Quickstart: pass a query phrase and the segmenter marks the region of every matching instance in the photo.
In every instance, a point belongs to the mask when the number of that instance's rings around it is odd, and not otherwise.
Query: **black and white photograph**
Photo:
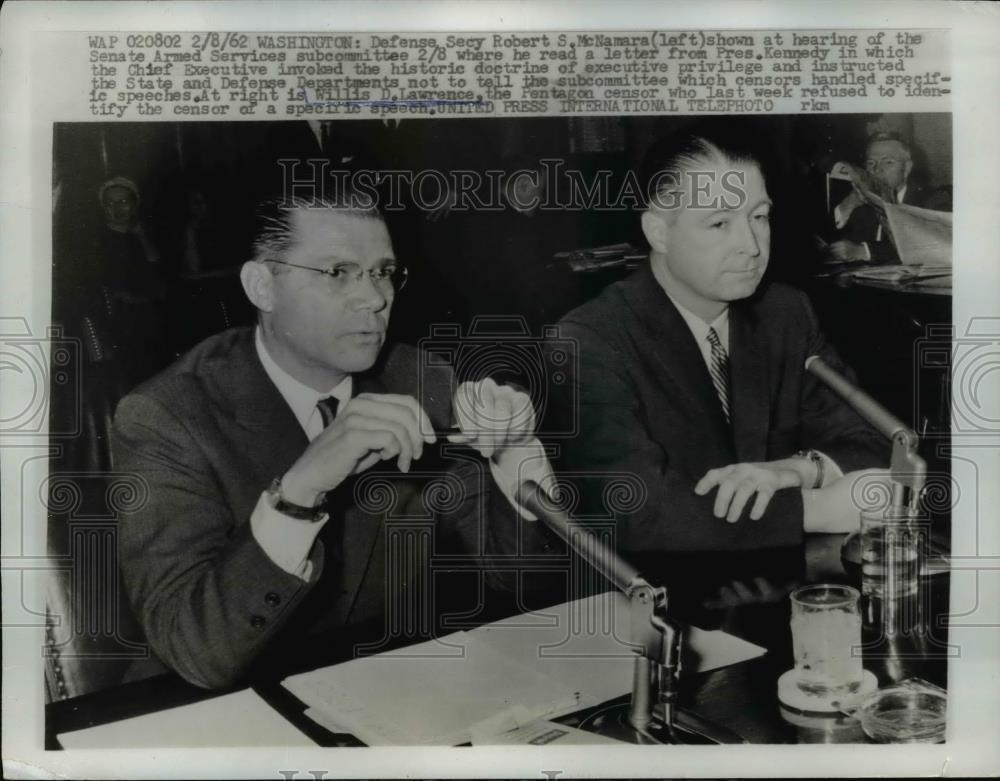
[[[845,23],[674,24],[647,4],[625,4],[656,22],[576,30],[564,13],[515,29],[488,15],[476,26],[468,3],[460,21],[337,18],[333,30],[283,24],[173,29],[136,25],[79,27],[67,80],[84,86],[65,102],[32,91],[30,230],[21,230],[23,286],[8,289],[3,320],[4,637],[28,648],[5,666],[4,725],[31,710],[36,772],[4,744],[5,774],[118,777],[111,758],[124,751],[139,777],[508,776],[820,775],[951,774],[939,761],[960,749],[971,769],[992,750],[961,730],[996,712],[995,491],[988,476],[997,461],[997,312],[981,257],[998,249],[981,219],[997,199],[974,206],[969,194],[991,184],[997,151],[963,141],[978,119],[959,91],[960,50],[941,18]],[[207,753],[204,767],[180,764],[189,749]],[[4,274],[16,272],[12,243],[2,246]]]

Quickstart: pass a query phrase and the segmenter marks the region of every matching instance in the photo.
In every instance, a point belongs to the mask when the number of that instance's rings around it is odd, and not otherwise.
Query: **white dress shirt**
[[[308,557],[317,536],[329,518],[312,523],[291,518],[273,510],[265,490],[250,517],[251,532],[262,549],[275,564],[285,571],[308,581],[312,571],[312,564]],[[333,396],[339,400],[338,416],[351,399],[353,381],[350,375],[327,393],[319,393],[287,374],[267,352],[258,327],[255,332],[255,346],[263,368],[291,409],[310,441],[319,436],[324,427],[317,403],[322,398]],[[535,521],[533,516],[514,502],[514,487],[523,479],[530,478],[544,486],[551,478],[552,472],[543,448],[537,437],[522,445],[506,449],[496,460],[490,459],[490,470],[503,495],[522,517]]]
[[[667,291],[668,297],[681,315],[695,339],[707,368],[711,369],[711,346],[708,340],[709,329],[714,328],[727,355],[729,355],[729,326],[728,307],[710,323],[706,321],[683,306]]]
[[[706,366],[711,374],[711,346],[708,340],[709,329],[714,328],[727,355],[730,355],[730,350],[728,306],[710,324],[700,317],[686,308],[661,285],[664,291],[686,323],[698,346]],[[824,461],[824,486],[844,475],[837,463],[828,456],[820,451],[816,451]]]
[[[259,499],[250,519],[251,531],[257,542],[271,560],[283,570],[309,581],[312,569],[308,556],[318,534],[329,518],[312,523],[291,518],[274,510],[265,491]],[[257,353],[265,371],[291,409],[310,441],[316,438],[324,428],[317,401],[331,395],[339,400],[338,415],[350,399],[353,388],[353,378],[349,375],[329,392],[320,393],[301,383],[281,369],[265,349],[259,327],[255,331],[255,345]]]

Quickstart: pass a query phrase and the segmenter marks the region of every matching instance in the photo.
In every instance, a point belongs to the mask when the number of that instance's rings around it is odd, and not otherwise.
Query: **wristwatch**
[[[822,487],[825,476],[825,465],[822,455],[815,450],[810,449],[808,450],[800,451],[796,453],[796,457],[805,458],[809,459],[816,466],[816,476],[813,484],[810,488],[814,489],[818,489]]]
[[[306,522],[315,523],[326,519],[327,513],[322,501],[315,506],[307,507],[290,502],[283,497],[280,478],[275,478],[267,489],[267,493],[273,509],[285,516]]]

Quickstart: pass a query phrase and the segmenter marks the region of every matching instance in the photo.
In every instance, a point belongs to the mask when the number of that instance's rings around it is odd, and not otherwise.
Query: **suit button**
[[[278,594],[273,592],[269,592],[265,598],[265,603],[269,606],[274,607],[278,606],[281,602],[281,598]]]
[[[264,617],[257,615],[253,615],[250,621],[251,627],[255,629],[260,629],[264,627],[266,623],[266,619]]]

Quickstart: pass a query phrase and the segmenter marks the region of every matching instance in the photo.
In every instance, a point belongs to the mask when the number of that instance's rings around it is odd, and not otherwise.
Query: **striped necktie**
[[[330,396],[318,400],[317,407],[320,413],[324,430],[335,418],[338,410],[339,402],[336,397]]]
[[[707,337],[711,350],[710,374],[718,396],[727,422],[730,422],[729,387],[730,380],[729,367],[729,358],[715,329],[710,327]]]

